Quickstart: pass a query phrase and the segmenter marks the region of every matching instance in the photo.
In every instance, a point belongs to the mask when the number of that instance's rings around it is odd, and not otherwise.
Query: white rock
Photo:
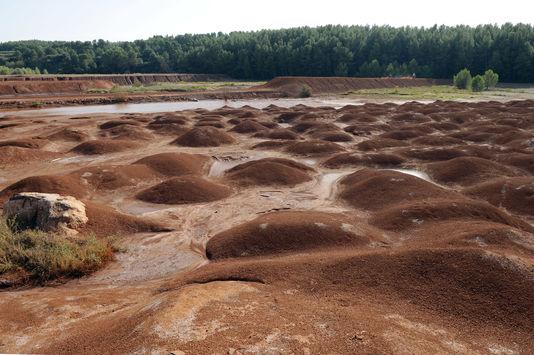
[[[17,194],[12,197],[5,203],[3,212],[6,219],[15,221],[17,229],[36,229],[44,231],[51,231],[69,234],[77,234],[76,229],[83,226],[88,220],[85,210],[85,205],[80,201],[70,196],[62,196],[58,194],[26,192]]]

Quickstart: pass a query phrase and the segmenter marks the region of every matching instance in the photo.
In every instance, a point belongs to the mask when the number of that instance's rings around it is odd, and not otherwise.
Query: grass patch
[[[106,93],[139,93],[162,92],[186,92],[201,91],[222,90],[226,88],[239,89],[263,84],[265,82],[188,82],[177,82],[173,83],[156,83],[149,85],[142,85],[120,86],[117,85],[110,89],[90,89],[86,91],[89,93],[103,94]]]
[[[435,86],[414,87],[396,88],[365,89],[348,92],[348,95],[355,95],[375,98],[394,98],[403,99],[426,100],[442,100],[465,99],[474,99],[480,96],[480,94],[465,90],[461,90],[453,86],[441,85]]]
[[[116,250],[112,238],[100,239],[93,236],[74,238],[66,238],[50,233],[32,230],[13,232],[6,221],[2,219],[0,223],[0,278],[9,280],[15,285],[30,283],[42,284],[52,280],[79,277],[89,274],[101,268],[109,261],[113,259],[113,254]]]

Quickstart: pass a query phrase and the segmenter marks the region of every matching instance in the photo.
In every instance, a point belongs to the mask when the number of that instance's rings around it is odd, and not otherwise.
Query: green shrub
[[[312,94],[311,89],[309,86],[305,85],[303,85],[300,92],[299,93],[299,98],[306,98],[311,97]]]
[[[486,88],[484,77],[480,75],[476,75],[472,80],[472,90],[475,92],[480,92],[485,90]]]
[[[471,74],[469,70],[464,68],[453,77],[454,86],[458,88],[459,89],[471,89],[472,82],[472,78]]]
[[[484,74],[484,78],[486,86],[486,88],[490,89],[495,87],[497,84],[499,80],[499,75],[491,70],[492,69],[488,69]]]
[[[94,236],[72,238],[68,238],[45,232],[32,230],[26,230],[18,232],[13,232],[5,220],[0,220],[0,278],[11,275],[18,275],[13,283],[18,284],[25,282],[34,283],[41,283],[58,278],[79,277],[93,272],[100,268],[113,258],[114,246],[110,239],[99,239]]]

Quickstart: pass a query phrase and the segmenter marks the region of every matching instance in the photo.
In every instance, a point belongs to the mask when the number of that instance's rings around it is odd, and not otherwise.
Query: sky
[[[114,41],[145,39],[155,35],[175,35],[187,33],[227,32],[285,28],[301,26],[316,26],[329,24],[360,25],[422,26],[467,24],[472,25],[492,23],[500,24],[508,22],[534,24],[534,0],[447,0],[443,1],[421,0],[321,0],[227,0],[223,1],[209,0],[0,0],[0,41],[37,39],[44,40],[85,40],[102,39]]]

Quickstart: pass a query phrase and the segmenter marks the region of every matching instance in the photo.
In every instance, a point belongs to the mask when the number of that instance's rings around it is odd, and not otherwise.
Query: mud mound
[[[41,148],[48,143],[48,140],[42,139],[17,139],[19,140],[14,140],[0,141],[0,147],[18,147],[20,148],[39,149]]]
[[[498,161],[502,163],[516,167],[521,169],[531,174],[534,174],[534,154],[514,153],[509,154],[498,156]]]
[[[40,176],[35,176],[24,178],[0,191],[0,200],[6,200],[16,193],[25,192],[56,193],[62,195],[72,196],[78,198],[82,198],[88,194],[86,187],[77,179],[71,176],[49,175],[44,175]]]
[[[314,249],[355,246],[361,246],[369,243],[369,237],[362,226],[358,225],[357,229],[347,218],[341,215],[320,212],[302,211],[290,212],[279,212],[266,214],[255,219],[215,235],[209,240],[206,246],[206,253],[209,259],[216,260],[220,259],[246,257],[294,252],[298,253]],[[360,233],[354,232],[356,230],[362,231]]]
[[[321,164],[324,165],[323,166],[334,169],[346,167],[365,166],[374,166],[387,167],[398,166],[404,163],[405,159],[400,156],[395,154],[381,153],[360,154],[354,153],[341,153],[333,156]]]
[[[136,126],[130,125],[119,125],[114,127],[104,130],[100,132],[100,136],[104,138],[120,139],[127,140],[151,140],[155,137],[148,131],[144,128]]]
[[[79,144],[70,151],[80,154],[87,155],[93,155],[106,154],[120,152],[131,149],[139,148],[139,144],[126,140],[92,140]]]
[[[7,165],[18,165],[26,163],[33,161],[37,161],[50,160],[58,156],[58,154],[53,152],[43,151],[35,149],[15,147],[11,146],[4,146],[0,148],[0,167]]]
[[[516,176],[517,174],[514,170],[498,163],[490,161],[485,159],[473,157],[460,157],[445,161],[427,164],[425,168],[432,178],[441,183],[462,185],[466,186],[478,183],[488,179],[506,176]]]
[[[240,133],[255,133],[266,130],[268,128],[258,122],[253,120],[245,120],[235,125],[230,131]]]
[[[273,185],[294,186],[312,179],[309,174],[314,171],[307,166],[288,159],[276,158],[267,158],[248,162],[238,165],[228,170],[225,175],[228,179],[242,186],[268,186]]]
[[[349,142],[353,140],[352,136],[346,133],[338,131],[328,131],[324,132],[320,132],[312,135],[313,138],[331,142]]]
[[[184,204],[206,202],[216,201],[230,196],[232,192],[231,189],[223,185],[217,184],[196,176],[189,175],[171,179],[149,188],[142,191],[136,195],[137,199],[147,202],[161,204]]]
[[[256,87],[258,89],[267,89],[280,91],[292,96],[297,96],[300,92],[303,86],[308,86],[311,90],[313,94],[326,93],[342,93],[354,90],[365,89],[404,87],[424,86],[433,85],[441,83],[440,81],[429,79],[383,78],[365,78],[343,77],[277,77],[263,85]]]
[[[169,135],[174,134],[182,134],[188,130],[187,126],[189,123],[189,119],[184,116],[173,113],[168,113],[155,116],[153,121],[148,124],[147,128],[154,131],[159,134]]]
[[[223,129],[227,127],[225,123],[219,121],[211,120],[203,120],[194,124],[194,127],[212,127],[220,129]]]
[[[409,145],[406,142],[394,139],[384,138],[373,138],[359,143],[358,142],[357,146],[360,150],[364,151],[379,150],[386,148],[395,147],[401,147]]]
[[[141,124],[135,121],[125,120],[112,120],[101,124],[98,127],[101,129],[109,129],[114,128],[120,126],[127,125],[138,126]]]
[[[338,118],[336,121],[346,123],[354,123],[358,122],[361,123],[373,123],[379,120],[377,118],[375,115],[373,115],[365,113],[355,113],[347,112]]]
[[[146,165],[138,164],[131,164],[133,165],[106,166],[86,167],[70,174],[80,180],[85,182],[93,187],[96,191],[105,190],[113,190],[128,186],[133,186],[145,181],[155,179],[160,175]]]
[[[83,234],[93,234],[106,237],[113,236],[117,236],[135,233],[148,232],[157,232],[170,231],[164,225],[152,220],[129,215],[121,213],[110,207],[87,201],[83,201],[86,206],[86,214],[88,218],[88,223],[79,231]]]
[[[276,150],[281,149],[288,146],[295,143],[293,142],[295,141],[272,141],[268,140],[270,141],[264,141],[259,143],[252,146],[252,149],[267,150]]]
[[[61,141],[78,142],[82,142],[88,139],[89,135],[83,131],[78,129],[64,128],[50,135],[46,138],[53,141]]]
[[[432,161],[432,162],[448,160],[469,155],[469,154],[460,149],[454,148],[436,148],[434,149],[399,149],[395,152],[405,157],[410,158],[426,161]]]
[[[318,155],[323,155],[341,152],[344,151],[344,148],[336,143],[323,141],[313,140],[308,141],[298,142],[285,147],[285,151],[297,155],[307,156]]]
[[[202,174],[206,170],[206,166],[210,158],[206,156],[198,154],[176,153],[162,153],[145,157],[135,162],[134,164],[142,164],[147,166],[159,173],[166,176],[198,175]]]
[[[365,168],[347,176],[340,181],[341,189],[339,197],[354,207],[361,208],[374,211],[393,206],[403,202],[424,199],[432,197],[445,197],[454,195],[454,193],[419,178],[406,174],[395,171],[387,170],[378,170]]]
[[[235,139],[227,133],[219,129],[212,127],[197,127],[188,131],[174,140],[171,144],[182,146],[193,147],[215,147],[228,144],[234,143]]]
[[[394,131],[387,132],[380,135],[381,138],[400,140],[408,140],[414,138],[419,137],[423,134],[421,132],[414,130],[392,130]]]
[[[465,143],[460,139],[447,136],[427,135],[429,136],[424,136],[416,138],[412,140],[412,144],[431,146],[446,146],[462,144]]]
[[[264,131],[259,132],[254,135],[254,137],[281,140],[296,140],[300,138],[299,135],[292,131],[287,129],[281,128],[277,129],[275,129]]]
[[[481,183],[473,186],[463,191],[465,194],[485,200],[498,207],[503,207],[512,212],[532,216],[534,216],[534,177],[517,177],[515,178],[501,178]]]
[[[400,204],[378,212],[371,218],[370,223],[373,225],[386,230],[401,231],[409,229],[424,228],[425,224],[430,222],[462,220],[469,221],[480,220],[503,224],[524,230],[532,232],[534,228],[527,223],[517,218],[511,216],[494,206],[482,201],[472,200],[465,198],[453,198],[449,199],[430,199],[422,201]]]
[[[313,130],[317,131],[322,130],[329,131],[334,130],[338,130],[338,128],[335,124],[316,121],[306,121],[300,122],[300,121],[293,124],[291,129],[296,132],[300,133],[304,133]]]

